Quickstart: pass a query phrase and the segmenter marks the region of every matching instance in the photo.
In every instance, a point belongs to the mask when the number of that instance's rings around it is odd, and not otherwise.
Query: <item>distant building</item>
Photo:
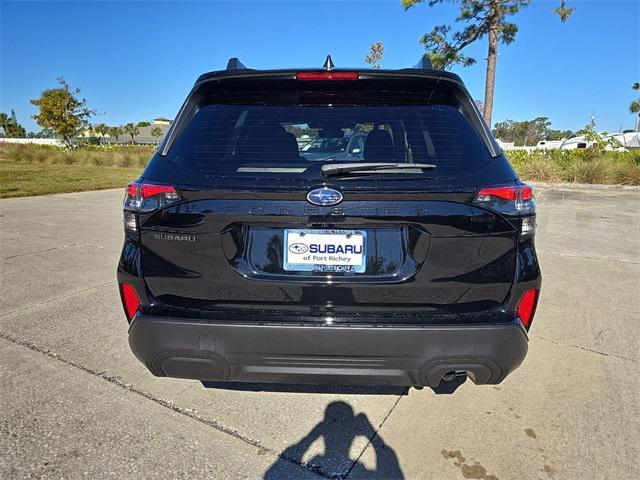
[[[142,126],[138,127],[139,132],[134,138],[135,143],[144,144],[157,144],[164,138],[171,125],[172,121],[163,117],[159,117],[154,119],[152,124],[148,126]],[[102,139],[103,143],[116,143],[125,144],[131,142],[131,135],[124,133],[118,137],[117,141],[109,134],[104,135],[104,138],[91,128],[78,135],[79,138],[98,138]],[[154,137],[151,133],[156,128],[160,128],[162,131],[162,135],[158,137]]]

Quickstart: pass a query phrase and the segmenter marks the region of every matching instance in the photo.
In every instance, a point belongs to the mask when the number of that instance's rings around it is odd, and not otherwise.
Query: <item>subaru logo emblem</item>
[[[338,191],[327,187],[316,189],[309,192],[307,196],[307,199],[310,203],[321,206],[326,206],[335,205],[341,202],[343,198],[342,194]]]
[[[306,244],[300,243],[295,243],[289,246],[289,250],[291,253],[298,254],[302,254],[306,253],[309,249],[309,248]]]

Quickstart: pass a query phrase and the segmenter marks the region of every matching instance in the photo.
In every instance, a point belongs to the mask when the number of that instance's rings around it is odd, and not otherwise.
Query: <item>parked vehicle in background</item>
[[[317,137],[312,140],[301,149],[300,155],[308,160],[321,161],[358,161],[363,160],[364,144],[367,134],[363,133],[348,134],[341,130],[334,132],[335,137]]]
[[[559,149],[562,145],[565,139],[555,141],[549,140],[545,140],[539,141],[536,145],[535,149]]]
[[[587,141],[584,136],[575,136],[564,140],[560,148],[564,150],[585,149],[591,146],[594,142]]]
[[[626,151],[627,149],[622,142],[626,140],[623,134],[599,134],[602,143],[604,143],[604,149],[608,151]],[[577,136],[566,139],[563,143],[560,148],[564,150],[583,149],[590,148],[597,144],[596,140],[588,139],[584,136]],[[630,138],[630,146],[632,143],[632,138]]]
[[[625,132],[612,133],[607,136],[607,138],[611,138],[617,142],[623,149],[629,150],[640,149],[640,132],[634,131],[623,131]]]
[[[227,70],[201,75],[164,140],[138,180],[127,186],[124,204],[124,243],[117,274],[132,350],[154,375],[216,381],[433,386],[466,374],[477,384],[498,384],[523,361],[540,291],[541,275],[535,249],[536,208],[531,187],[522,183],[497,145],[460,77],[427,67],[396,70],[251,70],[232,59]],[[359,132],[330,145],[340,151],[324,159],[306,157],[296,141],[308,129],[318,132],[321,139],[340,139],[339,131]],[[357,161],[347,155],[363,155]]]

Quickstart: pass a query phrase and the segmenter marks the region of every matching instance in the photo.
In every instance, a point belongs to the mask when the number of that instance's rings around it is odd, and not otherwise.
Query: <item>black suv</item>
[[[129,343],[135,355],[154,375],[226,382],[249,382],[437,386],[441,380],[465,374],[477,384],[498,384],[523,361],[542,280],[534,246],[535,208],[531,187],[521,183],[486,126],[459,76],[424,66],[398,70],[252,70],[232,58],[227,69],[199,77],[163,141],[139,179],[128,186],[124,203],[125,240],[118,268],[118,282],[129,327]],[[300,154],[297,138],[337,138],[344,133],[365,135],[361,161],[315,161]]]

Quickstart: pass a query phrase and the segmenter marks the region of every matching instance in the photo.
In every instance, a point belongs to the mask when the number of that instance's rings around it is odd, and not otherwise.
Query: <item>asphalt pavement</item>
[[[476,386],[468,380],[450,394],[431,390],[318,388],[246,390],[205,386],[196,381],[153,377],[133,356],[127,344],[127,328],[117,290],[115,271],[122,239],[121,190],[113,190],[0,200],[0,479],[53,479],[226,478],[231,479],[330,478],[479,479],[640,479],[640,190],[537,188],[539,211],[537,246],[543,273],[542,293],[525,363],[499,386]]]

